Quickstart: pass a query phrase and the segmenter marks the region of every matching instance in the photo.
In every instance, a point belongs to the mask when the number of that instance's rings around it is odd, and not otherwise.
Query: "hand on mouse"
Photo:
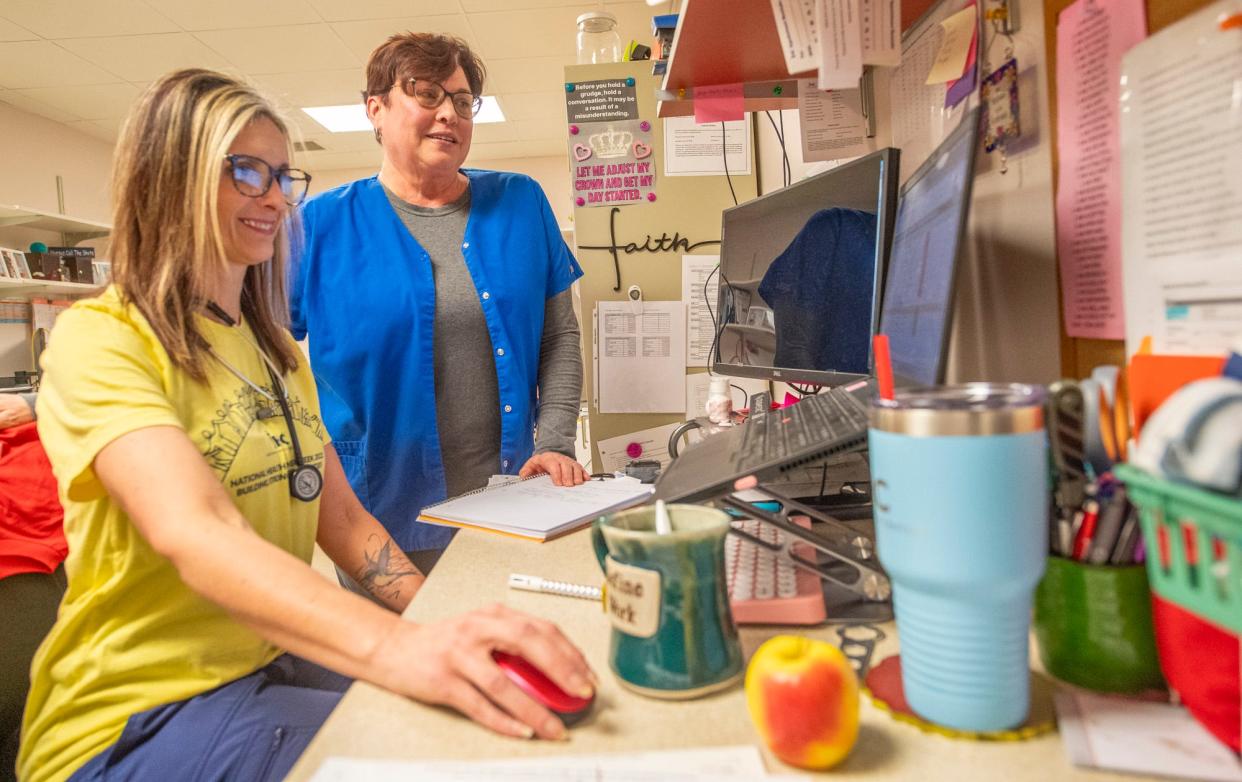
[[[450,706],[480,724],[500,734],[516,737],[565,738],[565,728],[558,718],[519,689],[494,662],[490,652],[498,650],[523,657],[538,668],[567,693],[590,698],[594,675],[581,653],[553,623],[498,605],[422,626],[399,621],[393,637],[381,644],[374,657],[381,673],[377,684],[423,702]]]

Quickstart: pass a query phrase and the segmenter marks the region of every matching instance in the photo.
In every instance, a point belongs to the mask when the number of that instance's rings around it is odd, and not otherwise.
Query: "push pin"
[[[575,200],[576,205],[580,207],[584,206],[586,202],[583,197],[579,196]]]
[[[778,84],[773,87],[773,94],[776,96],[781,96],[783,93],[783,86]]]
[[[572,93],[575,89],[575,85],[572,83],[565,83],[565,91],[568,93]]]
[[[569,128],[569,132],[573,135],[579,134],[580,130],[579,126],[575,125],[571,125]]]
[[[640,122],[639,127],[641,131],[646,132],[650,130],[651,126],[649,122],[645,120]]]
[[[627,87],[631,87],[635,86],[635,79],[632,77],[627,77],[625,80],[625,84]]]

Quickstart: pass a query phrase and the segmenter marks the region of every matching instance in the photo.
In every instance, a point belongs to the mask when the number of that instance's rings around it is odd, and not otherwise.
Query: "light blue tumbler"
[[[1043,573],[1047,542],[1047,462],[1042,389],[1036,386],[975,383],[957,386],[899,391],[892,400],[877,400],[871,410],[870,448],[877,555],[891,577],[901,653],[904,694],[911,708],[925,719],[951,728],[983,732],[1010,729],[1025,721],[1029,706],[1028,634],[1033,592]]]

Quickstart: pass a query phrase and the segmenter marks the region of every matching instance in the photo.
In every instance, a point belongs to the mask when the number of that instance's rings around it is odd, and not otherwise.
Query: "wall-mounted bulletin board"
[[[717,156],[709,136],[695,143],[692,122],[680,134],[690,149],[674,164],[693,173],[696,165],[720,162],[728,143],[731,175],[673,175],[667,170],[665,121],[658,118],[655,94],[661,80],[651,75],[651,61],[608,64],[568,66],[563,73],[567,84],[566,131],[573,192],[575,255],[586,273],[580,284],[586,391],[592,447],[592,471],[603,472],[614,466],[601,456],[599,443],[686,420],[687,373],[703,373],[703,369],[686,369],[685,315],[678,320],[677,312],[683,308],[683,258],[718,255],[722,210],[734,204],[729,181],[739,203],[758,195],[752,140],[748,132],[737,134],[733,128],[751,123],[732,123]],[[600,390],[596,383],[596,346],[611,350],[612,362],[611,386]],[[670,383],[670,361],[660,359],[670,345],[681,366]],[[617,328],[613,335],[597,333],[597,314]],[[641,453],[633,442],[629,458],[647,457],[654,440]],[[643,302],[631,302],[628,296],[631,286],[639,286]],[[750,160],[748,173],[740,172],[736,154]],[[624,409],[636,412],[600,412]]]
[[[1060,326],[1062,376],[1078,378],[1089,376],[1093,368],[1101,364],[1123,365],[1126,361],[1124,341],[1120,339],[1099,339],[1070,336],[1066,329],[1064,289],[1058,269],[1058,296],[1061,311]],[[1058,20],[1061,13],[1078,0],[1044,0],[1045,40],[1048,66],[1049,104],[1052,126],[1058,128],[1057,91],[1057,58]],[[1147,20],[1147,35],[1154,34],[1194,12],[1210,4],[1213,0],[1144,0]],[[1064,155],[1053,142],[1052,157],[1054,182],[1059,181],[1061,161]],[[1120,276],[1115,283],[1120,285]]]

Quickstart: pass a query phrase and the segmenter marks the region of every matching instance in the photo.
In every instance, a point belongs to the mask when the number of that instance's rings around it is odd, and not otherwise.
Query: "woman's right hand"
[[[556,716],[521,691],[496,664],[491,655],[494,649],[524,658],[551,678],[565,692],[582,697],[591,697],[595,676],[580,651],[552,623],[498,604],[438,622],[422,625],[400,622],[392,638],[381,646],[377,656],[381,682],[395,691],[423,702],[449,706],[495,732],[514,737],[556,739],[565,738],[565,728]]]

